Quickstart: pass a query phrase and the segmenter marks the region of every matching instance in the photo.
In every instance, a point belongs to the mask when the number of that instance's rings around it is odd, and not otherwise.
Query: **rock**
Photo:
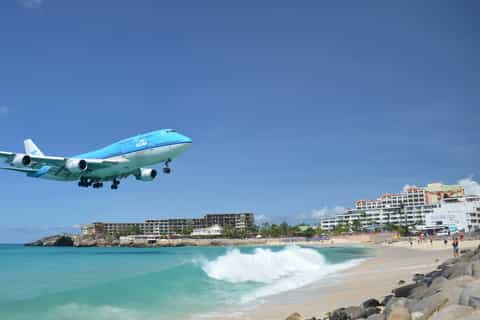
[[[424,313],[424,318],[426,319],[434,313],[442,308],[447,305],[453,304],[457,304],[461,293],[463,289],[458,287],[446,287],[441,291],[429,296],[427,296],[418,301],[414,300],[410,301],[408,305],[411,312],[420,312]]]
[[[431,320],[454,320],[463,319],[464,317],[471,316],[473,313],[474,309],[470,307],[454,304],[453,304],[443,308],[434,314],[430,319]]]
[[[375,307],[371,306],[373,307],[364,308],[364,312],[363,317],[368,317],[368,316],[380,313],[381,310],[379,308]]]
[[[417,273],[413,276],[412,280],[416,283],[421,282],[423,282],[425,278],[425,275],[424,274]]]
[[[480,279],[478,279],[474,281],[467,284],[461,293],[459,297],[459,301],[458,301],[460,305],[469,306],[478,308],[478,306],[480,302]]]
[[[388,317],[392,311],[393,310],[400,307],[406,307],[408,301],[406,298],[400,297],[402,298],[392,297],[388,302],[385,307],[383,311],[384,314],[387,319]]]
[[[371,298],[363,302],[361,305],[364,309],[366,309],[370,307],[376,307],[380,306],[380,302],[376,299]]]
[[[480,311],[478,310],[475,311],[470,315],[462,318],[461,320],[476,320],[480,319]]]
[[[410,299],[417,299],[421,298],[425,296],[430,292],[430,288],[425,283],[421,283],[420,285],[413,289],[409,296]]]
[[[407,297],[411,294],[412,290],[419,286],[419,284],[411,284],[400,287],[399,287],[391,291],[394,293],[395,297]]]
[[[300,314],[296,312],[292,314],[285,319],[287,320],[304,320],[304,317]]]
[[[399,280],[398,283],[400,285],[402,285],[406,283],[407,282],[403,280]]]
[[[453,266],[450,268],[446,269],[443,273],[443,274],[446,278],[451,279],[461,276],[466,275],[472,275],[472,262],[466,262],[462,261],[462,262],[457,263]]]
[[[333,312],[330,318],[330,320],[354,320],[359,319],[365,316],[366,314],[365,310],[361,307],[353,306],[354,307],[342,308],[338,309]]]
[[[431,291],[435,291],[437,289],[441,288],[441,287],[444,283],[448,281],[446,277],[440,276],[433,279],[431,284],[430,284],[429,288]]]
[[[399,306],[395,308],[394,308],[389,315],[388,314],[387,320],[411,320],[411,316],[406,307]]]
[[[411,313],[411,319],[414,320],[420,320],[424,319],[424,313],[422,312],[415,312]]]
[[[381,306],[386,306],[390,300],[394,297],[394,295],[390,295],[392,294],[386,296],[382,299],[381,304]]]
[[[472,261],[472,276],[476,278],[480,278],[480,261],[478,260],[474,261]]]

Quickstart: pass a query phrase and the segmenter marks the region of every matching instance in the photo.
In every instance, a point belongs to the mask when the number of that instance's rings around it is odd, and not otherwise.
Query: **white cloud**
[[[0,108],[0,116],[4,116],[8,115],[9,112],[9,108],[7,106],[3,105],[1,105]]]
[[[458,181],[458,184],[462,186],[463,186],[466,195],[480,195],[480,184],[477,182],[473,180],[473,176],[472,176],[465,178]]]
[[[309,216],[311,218],[316,219],[320,219],[325,217],[334,216],[334,215],[342,213],[346,211],[346,208],[345,208],[341,206],[336,206],[332,208],[326,207],[319,209],[317,209],[313,210]]]
[[[28,9],[34,9],[42,7],[43,3],[44,5],[44,0],[17,0],[17,3],[21,6]]]

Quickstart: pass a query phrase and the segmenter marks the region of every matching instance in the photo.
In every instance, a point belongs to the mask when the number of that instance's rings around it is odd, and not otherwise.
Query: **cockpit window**
[[[164,131],[167,133],[172,133],[176,132],[176,131],[172,129],[168,129]]]

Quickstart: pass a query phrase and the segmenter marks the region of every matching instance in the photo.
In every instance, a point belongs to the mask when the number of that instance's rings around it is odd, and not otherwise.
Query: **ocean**
[[[18,245],[0,245],[0,320],[84,320],[88,319],[107,320],[148,320],[208,318],[212,313],[240,311],[259,303],[270,296],[312,284],[318,281],[327,279],[354,265],[369,254],[369,249],[357,247],[335,248],[319,248],[294,246],[274,247],[248,247],[234,248],[218,247],[138,248],[81,248],[59,247],[25,247]]]

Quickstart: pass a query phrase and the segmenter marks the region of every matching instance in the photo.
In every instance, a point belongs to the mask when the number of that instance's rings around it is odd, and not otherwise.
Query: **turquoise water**
[[[295,246],[281,247],[245,248],[203,247],[162,248],[46,248],[0,245],[0,319],[78,320],[83,319],[118,320],[183,319],[227,308],[241,307],[271,295],[294,289],[328,277],[354,264],[356,260],[369,254],[366,248],[303,248]]]

